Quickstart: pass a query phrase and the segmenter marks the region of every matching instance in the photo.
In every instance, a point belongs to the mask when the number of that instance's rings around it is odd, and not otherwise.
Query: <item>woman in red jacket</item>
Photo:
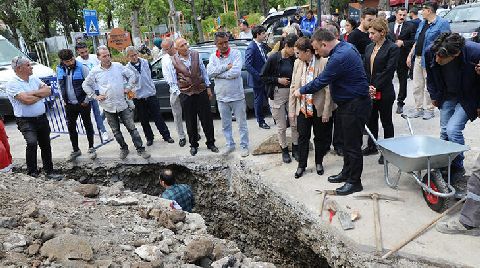
[[[10,151],[10,147],[8,141],[8,137],[6,134],[5,127],[3,122],[3,118],[4,117],[0,116],[0,172],[7,172],[11,170],[12,166],[12,157]]]

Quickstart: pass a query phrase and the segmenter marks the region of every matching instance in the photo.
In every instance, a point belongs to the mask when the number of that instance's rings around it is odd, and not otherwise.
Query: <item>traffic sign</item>
[[[84,9],[83,12],[85,24],[86,32],[88,36],[98,36],[100,33],[97,16],[97,11],[95,10],[90,10]]]

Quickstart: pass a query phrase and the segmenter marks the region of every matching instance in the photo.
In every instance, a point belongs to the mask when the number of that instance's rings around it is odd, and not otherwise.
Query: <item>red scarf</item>
[[[231,48],[229,47],[226,53],[224,54],[226,55],[222,55],[220,51],[218,50],[216,51],[216,55],[218,58],[225,57],[225,58],[228,57],[231,50]]]

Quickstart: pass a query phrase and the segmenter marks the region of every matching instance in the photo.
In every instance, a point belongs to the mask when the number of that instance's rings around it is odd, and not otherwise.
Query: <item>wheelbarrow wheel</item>
[[[436,196],[422,189],[422,193],[425,200],[428,206],[433,210],[439,213],[443,212],[450,207],[453,203],[453,198],[445,198]],[[441,172],[438,170],[432,170],[430,173],[430,185],[432,189],[437,192],[444,193],[448,193],[449,191],[448,185],[443,178]],[[422,182],[428,185],[428,174],[425,174],[422,180]]]

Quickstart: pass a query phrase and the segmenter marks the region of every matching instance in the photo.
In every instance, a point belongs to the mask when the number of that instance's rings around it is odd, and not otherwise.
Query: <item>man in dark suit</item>
[[[396,114],[403,114],[403,108],[405,99],[407,95],[407,85],[408,73],[409,69],[406,64],[406,60],[410,51],[412,47],[415,42],[415,38],[416,28],[415,24],[406,21],[407,11],[404,7],[397,8],[395,22],[389,23],[389,31],[390,37],[400,49],[400,54],[398,59],[397,74],[399,82],[399,90],[397,98],[397,105]]]
[[[267,54],[270,50],[264,42],[266,38],[266,29],[262,26],[255,26],[252,30],[253,41],[249,45],[245,53],[245,66],[249,74],[248,79],[248,86],[252,87],[254,92],[254,105],[255,115],[260,128],[266,129],[270,129],[270,126],[264,121],[263,107],[264,103],[267,99],[264,83],[262,81],[260,74],[261,70],[267,59]]]

